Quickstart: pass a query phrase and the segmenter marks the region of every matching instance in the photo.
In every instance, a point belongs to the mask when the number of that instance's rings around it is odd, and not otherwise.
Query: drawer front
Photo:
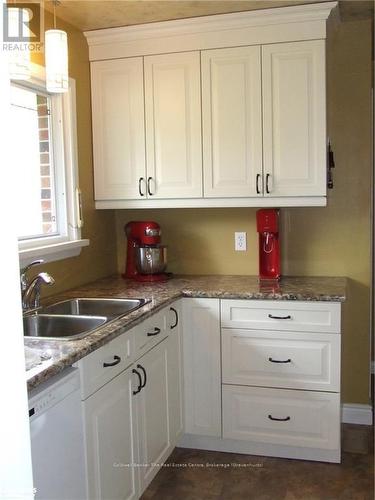
[[[166,309],[163,309],[146,320],[136,327],[135,342],[136,360],[162,340],[169,335],[166,326]]]
[[[299,333],[286,333],[274,331],[260,331],[229,329],[222,329],[222,360],[223,382],[229,384],[248,385],[297,389],[303,389],[339,392],[340,382],[340,335],[320,333],[303,334]]]
[[[81,381],[81,396],[83,400],[92,394],[126,368],[131,365],[134,360],[134,329],[132,329],[95,351],[79,361],[77,365],[80,371]]]
[[[262,329],[287,331],[340,333],[340,303],[328,302],[275,301],[253,300],[230,300],[226,299],[221,301],[222,327],[233,328]]]
[[[340,445],[340,396],[335,393],[293,391],[281,389],[271,389],[223,385],[223,437],[233,439],[272,444],[329,450],[338,450]]]

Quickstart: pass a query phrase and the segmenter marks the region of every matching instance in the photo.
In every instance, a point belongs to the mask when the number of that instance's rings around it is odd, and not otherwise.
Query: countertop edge
[[[46,345],[41,347],[41,340],[29,338],[24,342],[28,347],[39,349],[41,353],[55,349],[58,353],[58,359],[46,360],[27,372],[27,387],[29,392],[89,354],[136,326],[161,309],[181,298],[206,298],[227,299],[300,301],[317,302],[337,302],[342,303],[347,299],[345,294],[335,294],[304,292],[284,292],[277,290],[264,290],[253,292],[227,291],[219,288],[215,288],[203,290],[196,287],[181,284],[178,290],[172,290],[164,297],[156,293],[152,300],[140,308],[125,316],[108,323],[83,339],[75,341],[45,341]],[[84,296],[85,286],[58,295],[53,299],[79,296]],[[110,281],[110,277],[88,285],[87,290],[94,289],[96,283],[100,285],[103,280]],[[106,293],[99,288],[98,297]],[[181,277],[182,280],[189,279],[185,277]],[[346,284],[346,278],[341,278]]]

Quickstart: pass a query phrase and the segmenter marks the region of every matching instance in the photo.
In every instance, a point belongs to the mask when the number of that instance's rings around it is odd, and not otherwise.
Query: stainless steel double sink
[[[148,302],[146,299],[120,298],[121,299],[103,298],[76,298],[59,302],[42,308],[36,312],[24,315],[23,321],[24,327],[24,336],[29,337],[40,338],[44,340],[78,340],[93,332],[94,330],[139,308]]]

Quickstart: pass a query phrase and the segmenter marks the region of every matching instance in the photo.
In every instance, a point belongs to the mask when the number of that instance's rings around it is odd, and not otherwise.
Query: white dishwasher
[[[78,369],[70,368],[31,393],[29,400],[29,408],[32,460],[35,495],[36,500],[86,500],[86,480],[82,412],[81,406],[79,373]]]

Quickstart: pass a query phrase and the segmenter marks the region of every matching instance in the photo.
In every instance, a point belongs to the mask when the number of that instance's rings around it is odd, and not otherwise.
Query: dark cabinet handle
[[[256,193],[259,194],[260,194],[259,183],[260,175],[259,172],[256,176]]]
[[[278,418],[271,416],[273,415],[268,415],[268,417],[270,420],[277,421],[283,421],[283,422],[291,420],[291,418],[292,417],[288,416],[284,418]]]
[[[283,360],[275,360],[271,357],[270,357],[267,359],[271,362],[276,363],[290,363],[291,361],[291,359]]]
[[[142,387],[142,381],[140,373],[135,369],[133,369],[132,372],[133,373],[137,375],[139,380],[138,388],[135,390],[133,390],[133,395],[135,395],[139,393],[141,391]]]
[[[138,184],[139,191],[139,195],[142,197],[146,196],[145,195],[142,191],[142,183],[145,179],[142,177],[140,177],[139,180],[139,186]]]
[[[153,336],[157,335],[161,332],[160,328],[156,327],[155,327],[153,332],[149,332],[148,331],[147,336]]]
[[[170,311],[173,311],[175,315],[175,323],[169,327],[171,328],[169,329],[175,329],[173,328],[177,327],[178,323],[178,314],[176,309],[172,307],[170,307]]]
[[[287,320],[292,319],[290,315],[284,316],[275,316],[271,314],[268,314],[268,317],[272,319],[283,320]]]
[[[269,187],[269,182],[270,174],[266,174],[266,193],[269,194],[270,194]]]
[[[152,178],[152,177],[148,177],[147,182],[147,187],[148,195],[151,196],[155,193],[153,193],[151,191],[150,185]]]
[[[144,381],[142,385],[141,383],[141,389],[145,387],[146,385],[147,380],[147,376],[146,371],[142,365],[138,364],[137,363],[137,368],[141,370],[142,371],[144,376]]]
[[[120,363],[121,362],[121,358],[119,356],[115,355],[113,356],[114,360],[114,361],[110,363],[104,362],[103,363],[103,367],[112,367]]]

